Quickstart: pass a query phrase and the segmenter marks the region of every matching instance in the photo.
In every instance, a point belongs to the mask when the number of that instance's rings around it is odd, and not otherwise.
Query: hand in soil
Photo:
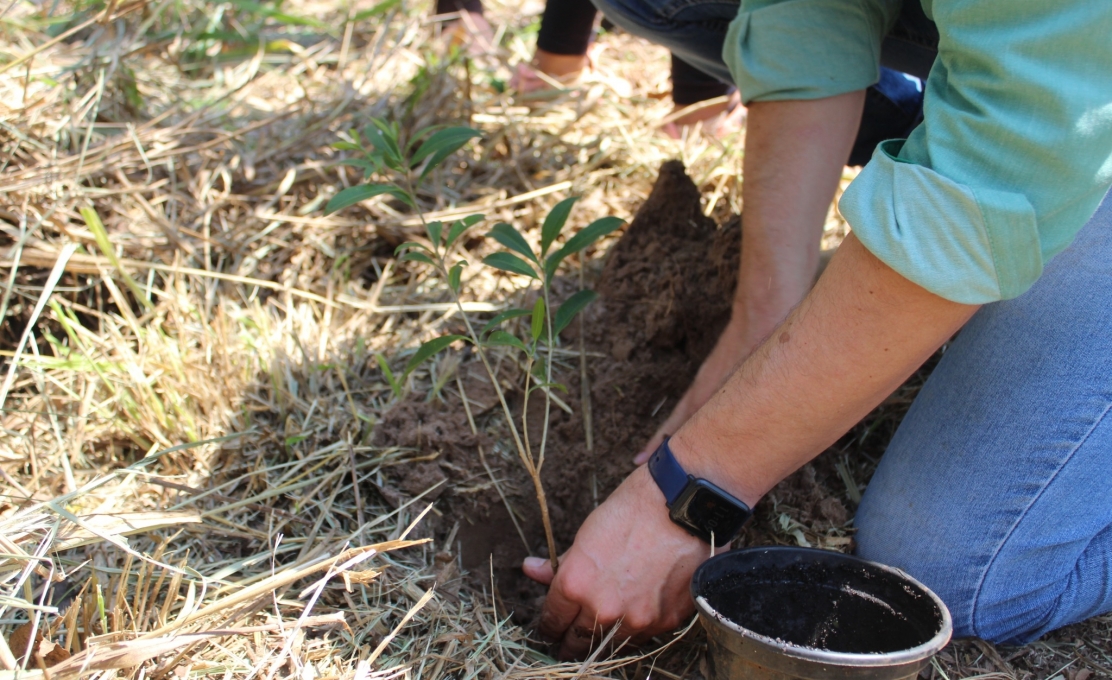
[[[720,336],[713,350],[700,367],[694,380],[672,411],[668,418],[634,458],[635,465],[643,465],[660,445],[665,437],[673,434],[721,388],[740,363],[759,345],[761,338],[746,333],[742,325],[732,320]]]
[[[620,621],[621,628],[611,640],[614,647],[628,640],[636,644],[680,626],[694,611],[688,591],[691,576],[700,563],[710,556],[709,547],[670,522],[663,496],[644,467],[631,474],[607,500],[591,514],[580,529],[571,548],[562,557],[554,579],[548,559],[529,557],[522,566],[527,576],[550,586],[540,621],[540,635],[558,644],[560,658],[582,658]]]

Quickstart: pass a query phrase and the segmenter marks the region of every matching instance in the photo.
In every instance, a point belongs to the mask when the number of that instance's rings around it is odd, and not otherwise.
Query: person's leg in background
[[[572,82],[593,64],[593,58],[589,52],[592,42],[597,11],[591,0],[548,0],[541,21],[534,58],[530,64],[520,64],[510,85],[523,94],[551,87],[550,81],[537,75],[538,71],[559,82]],[[730,94],[731,86],[672,55],[671,65],[672,96],[676,111]],[[665,130],[670,136],[679,137],[683,126],[705,121],[714,121],[735,108],[739,102],[733,101],[705,107],[698,107],[688,115],[679,117],[666,125]]]
[[[589,52],[593,41],[597,11],[591,0],[548,0],[542,15],[535,54],[530,64],[519,64],[511,85],[522,94],[551,87],[549,81],[538,76],[538,71],[560,82],[569,82],[579,77],[581,73],[591,67],[593,60]]]
[[[704,130],[717,137],[723,137],[740,129],[744,120],[744,108],[740,106],[740,97],[734,87],[688,63],[672,52],[671,56],[671,76],[674,119],[662,126],[664,133],[676,139],[682,137],[684,126],[693,126],[698,123],[704,123]],[[704,104],[723,98],[727,99],[711,104]]]
[[[961,331],[922,390],[896,434],[869,485],[856,516],[858,555],[903,569],[937,592],[952,610],[956,636],[976,636],[996,642],[1025,643],[1059,627],[1112,610],[1112,258],[1112,194],[1070,247],[1051,261],[1035,287],[1017,299],[986,305]]]
[[[493,51],[493,31],[484,16],[482,0],[435,0],[434,15],[458,14],[459,18],[444,24],[444,33],[452,44],[459,46],[468,45],[471,50],[481,53]]]
[[[437,0],[435,8],[435,14],[440,15],[458,12],[462,10],[481,15],[483,12],[483,8],[481,0]]]

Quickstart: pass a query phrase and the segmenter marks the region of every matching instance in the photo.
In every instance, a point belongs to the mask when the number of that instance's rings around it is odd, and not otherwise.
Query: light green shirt
[[[946,299],[977,305],[1020,295],[1040,277],[1045,262],[1068,246],[1112,185],[1112,0],[922,0],[926,14],[936,22],[940,34],[939,55],[925,85],[924,121],[907,139],[884,142],[845,193],[838,206],[859,239],[872,253],[907,278]],[[745,101],[815,99],[860,90],[877,82],[881,40],[900,11],[901,0],[744,0],[730,29],[723,54]]]

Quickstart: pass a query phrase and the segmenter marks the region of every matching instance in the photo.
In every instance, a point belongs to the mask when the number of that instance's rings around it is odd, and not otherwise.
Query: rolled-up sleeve
[[[927,81],[923,122],[908,139],[884,142],[842,197],[839,208],[865,247],[906,278],[949,300],[979,305],[1020,295],[1040,277],[1045,262],[1069,245],[1112,186],[1112,2],[1058,1],[936,0],[928,7],[940,30],[939,56]]]
[[[733,76],[744,102],[797,99],[818,99],[863,89],[877,82],[879,75],[879,53],[881,41],[897,15],[900,0],[742,0],[737,17],[731,24],[724,44],[723,57]]]

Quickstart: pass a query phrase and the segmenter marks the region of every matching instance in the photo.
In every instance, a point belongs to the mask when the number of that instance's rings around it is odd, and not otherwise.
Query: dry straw
[[[630,216],[646,195],[661,161],[679,155],[705,191],[708,215],[740,211],[738,139],[719,142],[694,133],[678,144],[655,133],[668,111],[666,55],[628,36],[607,36],[600,69],[576,86],[524,103],[500,92],[514,62],[531,57],[530,11],[495,4],[489,11],[502,46],[490,54],[451,57],[438,39],[442,22],[394,0],[211,3],[163,0],[37,3],[5,0],[0,14],[0,428],[0,677],[297,678],[301,679],[694,677],[702,657],[698,631],[690,630],[653,653],[606,649],[584,662],[558,664],[516,624],[481,575],[461,575],[453,540],[431,541],[419,517],[441,511],[421,496],[396,498],[380,492],[388,469],[436,459],[437,452],[375,447],[374,427],[399,399],[378,359],[398,373],[415,347],[457,322],[442,285],[391,259],[419,222],[404,207],[381,196],[332,218],[320,213],[329,196],[361,179],[329,147],[341,132],[382,116],[414,129],[441,123],[467,123],[484,131],[483,143],[436,174],[419,198],[432,220],[477,213],[532,229],[559,199],[579,193],[576,228],[600,215]],[[1019,660],[970,646],[948,649],[932,672],[947,679],[989,670],[1029,678],[1026,666],[1081,680],[1080,670],[1112,675],[1107,619],[1072,636],[1031,646]],[[787,504],[774,506],[765,539],[846,547],[844,527],[818,532]],[[495,311],[510,303],[507,282],[477,267],[465,272],[468,312]],[[449,356],[415,373],[400,392],[447,384],[458,361]],[[845,459],[845,477],[863,483],[866,466]],[[846,229],[833,212],[826,237],[834,244]],[[70,657],[46,670],[46,658],[59,649]],[[17,626],[25,643],[8,645]]]

